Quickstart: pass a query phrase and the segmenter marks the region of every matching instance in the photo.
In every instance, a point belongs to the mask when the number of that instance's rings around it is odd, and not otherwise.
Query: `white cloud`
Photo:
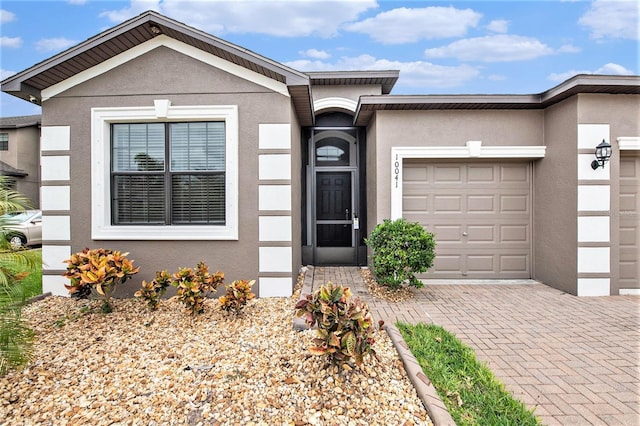
[[[590,36],[595,39],[612,38],[620,38],[625,39],[640,40],[640,3],[635,0],[616,0],[612,1],[596,0],[591,5],[590,9],[578,20],[579,24],[589,28],[591,32]]]
[[[14,71],[2,69],[0,69],[0,80],[3,80],[15,74],[16,72]]]
[[[71,46],[77,43],[77,41],[59,37],[60,38],[55,38],[41,39],[35,43],[36,50],[42,52],[59,51]]]
[[[567,44],[562,46],[556,51],[559,53],[577,53],[582,51],[582,49],[576,46],[574,46],[570,44]]]
[[[574,76],[580,74],[610,75],[632,75],[635,73],[632,71],[627,69],[623,66],[618,64],[612,63],[608,63],[595,70],[572,70],[561,73],[554,73],[550,74],[547,78],[548,80],[553,81],[560,82],[565,81]]]
[[[101,13],[116,24],[150,9],[157,11],[201,30],[219,35],[227,33],[259,33],[285,37],[297,37],[313,35],[328,37],[335,36],[342,24],[356,20],[360,14],[371,8],[377,7],[376,0],[336,0],[329,3],[312,0],[237,1],[219,0],[200,1],[196,0],[132,0],[130,6],[123,9]]]
[[[505,20],[493,20],[487,25],[487,29],[492,32],[497,33],[505,33],[508,31],[509,21]]]
[[[74,5],[82,5],[86,4],[87,0],[67,0],[68,3]]]
[[[6,23],[11,22],[15,20],[15,14],[6,10],[2,9],[0,9],[0,23]]]
[[[111,21],[118,24],[144,12],[148,10],[152,10],[160,12],[160,0],[131,0],[131,6],[117,10],[105,11],[99,14],[101,17],[105,17]]]
[[[553,49],[538,40],[534,38],[514,35],[496,35],[458,40],[444,47],[427,49],[424,53],[427,58],[444,58],[453,57],[465,61],[496,62],[503,62],[529,60],[554,53]]]
[[[290,67],[302,71],[333,71],[356,70],[400,70],[400,76],[396,87],[409,87],[413,90],[450,88],[460,86],[479,75],[479,69],[468,65],[450,66],[438,65],[423,61],[405,62],[378,59],[370,55],[362,55],[355,57],[343,57],[333,64],[321,61],[299,60],[286,63]]]
[[[305,51],[299,51],[298,53],[303,56],[318,59],[327,59],[331,57],[331,55],[327,52],[323,50],[311,49],[309,49]]]
[[[19,37],[7,37],[4,36],[0,37],[0,45],[1,47],[12,48],[20,48],[22,45],[22,39]]]
[[[441,7],[413,8],[399,8],[383,12],[372,18],[368,18],[362,21],[345,25],[344,30],[367,34],[373,39],[384,44],[395,44],[415,42],[424,39],[431,39],[464,36],[469,28],[476,27],[482,15],[470,9],[457,9],[453,7]]]

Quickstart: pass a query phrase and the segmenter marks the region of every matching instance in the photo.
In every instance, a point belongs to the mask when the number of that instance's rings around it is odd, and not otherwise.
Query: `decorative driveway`
[[[359,277],[359,268],[316,268],[317,279],[351,285],[360,297],[367,301],[375,317],[392,323],[398,320],[412,323],[432,322],[442,326],[474,349],[479,360],[484,361],[514,395],[535,411],[545,425],[640,425],[640,296],[577,297],[541,284],[433,285],[414,291],[415,299],[409,302],[393,303],[371,298]]]

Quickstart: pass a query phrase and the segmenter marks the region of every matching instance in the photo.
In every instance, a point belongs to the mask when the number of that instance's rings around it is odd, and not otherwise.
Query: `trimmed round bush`
[[[406,284],[419,288],[423,287],[423,283],[414,276],[416,274],[425,272],[432,267],[435,254],[435,244],[434,235],[428,232],[418,223],[411,223],[402,218],[393,221],[386,219],[374,229],[365,241],[372,250],[373,271],[379,284],[396,289]]]

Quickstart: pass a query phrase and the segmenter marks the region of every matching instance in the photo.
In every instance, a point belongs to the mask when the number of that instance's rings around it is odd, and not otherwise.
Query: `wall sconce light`
[[[593,160],[591,164],[592,169],[595,170],[599,167],[601,167],[604,169],[605,164],[610,159],[612,152],[610,144],[604,140],[596,147],[595,154],[596,160]]]

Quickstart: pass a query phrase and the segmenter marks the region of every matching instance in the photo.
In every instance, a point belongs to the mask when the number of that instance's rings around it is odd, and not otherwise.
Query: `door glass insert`
[[[350,147],[347,141],[335,137],[331,137],[317,143],[316,146],[315,157],[317,166],[348,166],[350,162]]]

